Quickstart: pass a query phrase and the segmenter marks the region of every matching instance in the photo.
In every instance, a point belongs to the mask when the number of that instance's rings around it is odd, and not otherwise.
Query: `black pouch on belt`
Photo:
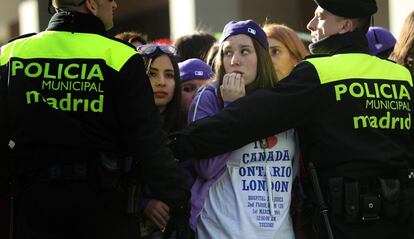
[[[114,190],[119,189],[121,181],[121,176],[122,171],[121,168],[123,157],[120,155],[115,154],[111,153],[100,153],[98,161],[99,173],[100,178],[100,182],[102,189],[107,190]]]
[[[330,208],[331,212],[335,215],[343,215],[343,181],[344,181],[342,177],[335,177],[329,179],[329,184],[330,204]]]
[[[361,200],[360,204],[361,212],[361,217],[362,221],[366,222],[370,222],[379,220],[380,218],[381,206],[381,202],[380,198],[377,193],[376,195],[365,194],[360,196]]]
[[[347,222],[358,222],[360,221],[359,214],[359,186],[358,182],[354,181],[350,181],[352,182],[345,182],[344,184],[345,208],[344,213],[344,217]]]
[[[401,199],[401,192],[400,181],[397,179],[389,179],[379,178],[379,180],[381,191],[383,207],[383,210],[384,216],[389,217],[396,217],[399,211],[399,206]]]

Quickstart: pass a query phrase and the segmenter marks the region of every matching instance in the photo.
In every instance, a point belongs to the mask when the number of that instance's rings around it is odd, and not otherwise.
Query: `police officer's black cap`
[[[376,13],[378,9],[377,5],[375,0],[314,0],[320,7],[328,11],[337,16],[348,18],[357,18],[368,17]]]

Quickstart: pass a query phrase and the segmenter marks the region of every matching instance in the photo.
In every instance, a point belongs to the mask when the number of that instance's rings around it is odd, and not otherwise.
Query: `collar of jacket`
[[[312,54],[328,54],[332,55],[342,53],[364,53],[369,54],[368,43],[367,39],[364,33],[357,31],[353,31],[355,32],[350,32],[342,34],[338,34],[332,35],[309,45],[309,49]]]
[[[91,14],[87,14],[76,12],[62,11],[54,14],[52,17],[46,30],[59,31],[65,31],[75,33],[73,32],[86,33],[92,33],[101,35],[106,36],[105,26],[100,19]]]

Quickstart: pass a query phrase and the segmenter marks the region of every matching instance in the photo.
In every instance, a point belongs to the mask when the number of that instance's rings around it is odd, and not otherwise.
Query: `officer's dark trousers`
[[[345,223],[342,218],[336,218],[330,217],[332,228],[334,235],[334,239],[368,239],[372,238],[379,239],[414,239],[413,229],[410,230],[409,226],[401,223],[397,222],[397,220],[383,219],[375,222],[369,222],[353,224]],[[318,229],[314,233],[311,238],[314,239],[329,239],[324,226],[321,221],[317,226]]]
[[[64,181],[37,182],[19,190],[18,196],[16,202],[15,239],[107,239],[134,239],[138,238],[139,228],[137,217],[133,216],[129,216],[124,213],[124,205],[123,198],[120,193],[113,191],[103,191],[94,183],[82,181]]]

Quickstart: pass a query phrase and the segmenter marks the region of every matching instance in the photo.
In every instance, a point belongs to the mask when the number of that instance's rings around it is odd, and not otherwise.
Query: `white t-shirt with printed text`
[[[197,227],[197,239],[217,238],[224,239],[228,238],[241,239],[263,238],[270,239],[294,239],[294,234],[289,211],[290,207],[293,176],[293,160],[295,153],[295,140],[294,129],[287,131],[265,139],[251,143],[231,153],[227,163],[227,170],[223,175],[209,190],[209,194],[204,204]]]

